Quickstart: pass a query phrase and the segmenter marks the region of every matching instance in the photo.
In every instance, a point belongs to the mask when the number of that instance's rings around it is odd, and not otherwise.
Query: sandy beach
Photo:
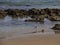
[[[0,40],[0,45],[60,45],[60,34],[57,34],[53,35],[35,35],[27,37],[21,37],[10,39],[8,39]]]

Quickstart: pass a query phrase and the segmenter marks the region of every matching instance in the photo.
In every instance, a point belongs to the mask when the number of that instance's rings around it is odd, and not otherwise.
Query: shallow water
[[[60,22],[53,22],[47,19],[44,19],[44,23],[39,22],[41,23],[37,22],[39,23],[33,22],[23,22],[25,21],[23,20],[27,18],[20,19],[22,18],[15,19],[11,19],[13,18],[6,16],[5,19],[0,20],[0,37],[6,37],[4,38],[13,37],[20,36],[24,35],[24,37],[26,33],[27,34],[31,33],[31,35],[33,31],[34,33],[37,29],[38,32],[42,30],[43,28],[45,30],[45,34],[54,34],[54,31],[51,29],[49,28],[51,28],[55,25],[53,24],[58,24],[59,23],[60,25]],[[37,27],[36,28],[36,26],[37,26]],[[41,32],[41,34],[42,34],[42,33]]]

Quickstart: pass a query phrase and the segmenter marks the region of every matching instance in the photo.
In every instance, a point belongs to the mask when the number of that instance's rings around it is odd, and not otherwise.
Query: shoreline
[[[30,33],[18,34],[14,34],[10,35],[12,34],[2,36],[0,37],[3,41],[5,39],[9,39],[20,38],[18,37],[22,38],[25,38],[26,36],[26,38],[34,36],[39,36],[37,35],[42,36],[46,36],[47,34],[47,36],[51,35],[55,35],[55,32],[30,32]],[[8,34],[8,33],[7,32],[7,34]]]
[[[19,28],[20,27],[16,28],[5,28],[5,32],[2,28],[3,31],[1,31],[1,38],[3,39],[7,39],[19,37],[28,37],[36,35],[55,35],[55,32],[51,29],[50,29],[47,27],[44,28],[38,27],[37,30],[35,28],[31,27],[23,27]],[[44,31],[41,30],[45,29],[44,30]],[[46,30],[46,28],[47,28],[47,29]],[[9,29],[9,30],[8,31],[8,29]]]
[[[12,39],[10,39],[0,40],[1,44],[2,45],[59,45],[60,43],[60,34],[57,34],[53,35],[35,35],[31,37],[22,37],[24,38],[20,37]]]

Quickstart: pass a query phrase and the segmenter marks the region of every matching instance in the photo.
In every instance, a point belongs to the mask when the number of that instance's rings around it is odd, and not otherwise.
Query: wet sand
[[[60,34],[56,34],[52,35],[35,35],[27,37],[20,37],[12,39],[8,39],[0,40],[0,45],[60,45]]]

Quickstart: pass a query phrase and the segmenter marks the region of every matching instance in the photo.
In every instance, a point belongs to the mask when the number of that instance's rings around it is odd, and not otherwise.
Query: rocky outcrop
[[[41,17],[42,20],[41,14],[42,15],[43,15],[44,18],[47,18],[52,21],[60,21],[60,10],[58,9],[47,9],[49,8],[43,9],[37,9],[33,8],[28,11],[29,15],[33,15],[33,17],[37,16]]]
[[[60,24],[55,24],[55,25],[52,29],[56,30],[60,30]]]
[[[40,15],[40,10],[38,9],[33,8],[28,10],[28,15]]]
[[[60,33],[60,24],[55,24],[55,26],[51,29],[53,29],[55,33]]]
[[[52,21],[60,21],[60,16],[49,16],[48,20],[49,19]]]
[[[50,13],[48,19],[50,19],[52,21],[60,21],[60,13],[59,15],[60,11],[59,9],[50,9]]]
[[[7,12],[8,16],[11,16],[12,18],[16,18],[20,17],[21,18],[26,17],[28,13],[27,12],[26,10],[20,9],[22,10],[16,9],[9,9],[5,10]]]
[[[0,19],[4,19],[5,17],[6,15],[7,17],[7,12],[3,11],[5,10],[0,10]]]
[[[7,15],[13,18],[21,18],[28,17],[28,16],[32,18],[32,20],[38,20],[40,23],[40,21],[44,21],[44,18],[47,18],[52,21],[60,21],[60,9],[49,9],[47,8],[43,9],[39,9],[33,8],[28,10],[20,9],[12,9],[0,10],[0,18],[3,17],[5,17]]]

